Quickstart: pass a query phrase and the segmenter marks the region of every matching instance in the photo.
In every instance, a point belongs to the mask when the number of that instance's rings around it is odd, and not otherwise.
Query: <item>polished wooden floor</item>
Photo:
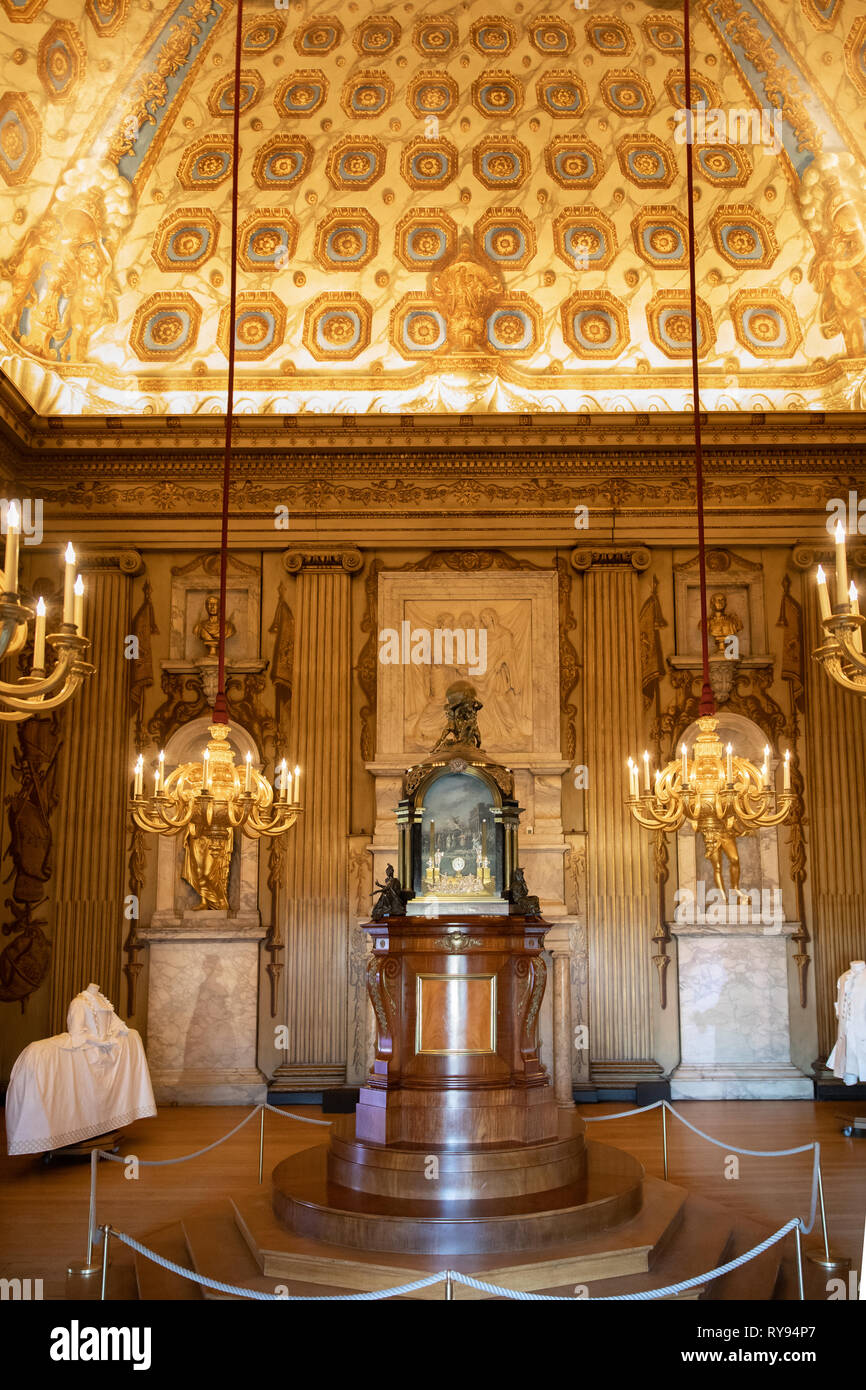
[[[727,1143],[750,1149],[784,1149],[820,1140],[827,1212],[832,1246],[860,1268],[866,1217],[866,1140],[842,1136],[840,1117],[866,1113],[864,1103],[760,1102],[686,1102],[676,1107],[694,1124]],[[66,1264],[83,1259],[88,1209],[89,1162],[42,1163],[37,1157],[6,1157],[4,1129],[0,1162],[0,1277],[42,1278],[45,1298],[83,1297],[92,1291],[66,1277]],[[139,1170],[139,1179],[127,1179],[120,1164],[100,1163],[98,1219],[137,1237],[221,1198],[258,1192],[258,1122],[257,1118],[222,1146],[188,1163]],[[691,1191],[775,1230],[794,1215],[807,1215],[810,1195],[810,1155],[773,1158],[739,1157],[739,1176],[725,1177],[732,1169],[728,1151],[710,1145],[668,1116],[670,1179]],[[164,1108],[156,1119],[140,1121],[127,1130],[122,1152],[144,1159],[166,1159],[197,1150],[225,1134],[243,1117],[244,1109],[224,1107]],[[625,1149],[641,1160],[650,1175],[663,1175],[660,1111],[654,1110],[616,1121],[601,1120],[588,1126],[588,1138]],[[327,1142],[328,1130],[267,1113],[265,1124],[265,1183],[279,1160],[311,1145]],[[131,1251],[117,1246],[112,1263],[112,1297],[136,1297]],[[629,1107],[613,1104],[581,1107],[586,1118],[615,1113]],[[300,1112],[321,1119],[319,1107],[302,1107]],[[806,1246],[819,1243],[817,1230]]]

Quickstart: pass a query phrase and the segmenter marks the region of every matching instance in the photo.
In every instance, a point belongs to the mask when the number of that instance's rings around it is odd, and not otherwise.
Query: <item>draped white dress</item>
[[[80,1142],[157,1113],[143,1046],[138,1032],[126,1026],[95,983],[72,1000],[67,1015],[67,1032],[29,1044],[18,1057],[13,1068],[6,1099],[7,1146],[9,1155],[38,1153]]]

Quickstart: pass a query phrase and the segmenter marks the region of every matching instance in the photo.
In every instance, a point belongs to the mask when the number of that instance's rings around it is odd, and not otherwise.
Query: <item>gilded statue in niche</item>
[[[194,911],[211,910],[229,911],[227,888],[234,840],[234,833],[225,813],[220,814],[220,803],[215,802],[212,807],[212,817],[206,821],[203,815],[194,817],[187,828],[184,838],[184,857],[182,877],[193,889],[199,898]]]
[[[219,609],[220,605],[219,595],[212,593],[205,598],[203,615],[193,627],[193,634],[204,646],[208,656],[213,657],[218,655],[221,634],[224,630],[225,639],[229,640],[236,632],[236,628],[231,619],[227,617],[224,624],[220,623]]]

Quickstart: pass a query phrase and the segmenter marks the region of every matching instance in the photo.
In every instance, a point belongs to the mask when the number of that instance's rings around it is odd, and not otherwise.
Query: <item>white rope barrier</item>
[[[99,1227],[157,1265],[200,1285],[230,1295],[264,1301],[373,1301],[403,1296],[440,1283],[454,1282],[495,1296],[518,1301],[564,1301],[571,1302],[622,1301],[650,1301],[674,1296],[727,1274],[761,1255],[801,1224],[799,1218],[793,1218],[772,1235],[747,1252],[713,1270],[662,1288],[618,1295],[582,1298],[509,1289],[453,1270],[446,1270],[390,1289],[348,1294],[310,1296],[273,1294],[216,1281],[186,1268],[151,1250],[131,1237],[110,1227]]]

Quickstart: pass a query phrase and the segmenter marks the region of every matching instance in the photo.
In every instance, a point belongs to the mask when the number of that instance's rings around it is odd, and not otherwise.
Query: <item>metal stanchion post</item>
[[[808,1251],[806,1257],[810,1263],[814,1264],[827,1271],[846,1269],[850,1268],[850,1258],[836,1255],[830,1252],[824,1195],[821,1164],[819,1159],[817,1166],[817,1179],[823,1243],[823,1250]]]
[[[453,1281],[450,1272],[446,1274],[445,1289],[445,1301],[453,1301]]]
[[[112,1228],[107,1224],[102,1228],[103,1234],[103,1256],[100,1300],[106,1301],[107,1281],[107,1277],[109,1261],[109,1241]]]
[[[800,1228],[798,1224],[794,1229],[795,1238],[799,1301],[805,1301],[803,1274],[802,1253]]]
[[[263,1158],[264,1136],[264,1124],[265,1110],[263,1105],[260,1114],[260,1131],[259,1154],[258,1182],[261,1186],[263,1179]]]
[[[663,1161],[664,1167],[664,1178],[666,1182],[669,1176],[668,1163],[667,1131],[666,1118],[667,1108],[663,1101],[661,1106],[662,1124]]]
[[[82,1264],[71,1264],[67,1266],[68,1274],[83,1277],[91,1277],[98,1273],[101,1267],[93,1262],[93,1250],[95,1230],[96,1185],[97,1177],[98,1151],[95,1147],[91,1152],[91,1172],[86,1261]]]

